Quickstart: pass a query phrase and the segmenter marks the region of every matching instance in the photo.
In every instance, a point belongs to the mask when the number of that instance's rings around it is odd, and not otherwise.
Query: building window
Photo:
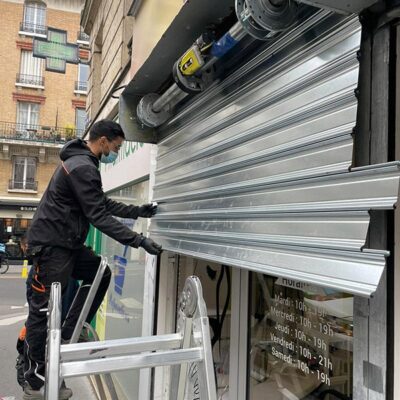
[[[34,2],[26,2],[24,8],[23,21],[21,24],[21,31],[36,34],[42,35],[46,35],[47,30],[46,27],[46,7],[44,3]]]
[[[130,5],[129,8],[127,15],[130,16],[136,17],[141,6],[143,2],[143,0],[132,0]]]
[[[42,87],[44,86],[43,69],[44,60],[40,58],[34,57],[32,51],[22,50],[21,55],[20,71],[17,77],[17,86],[29,86]]]
[[[76,119],[75,123],[76,129],[76,136],[80,138],[83,134],[85,129],[86,121],[86,113],[85,109],[81,108],[76,108],[76,114],[75,119]]]
[[[76,81],[75,86],[75,92],[87,93],[88,84],[89,70],[89,65],[81,63],[79,64],[78,65],[78,81]]]
[[[39,120],[39,104],[19,101],[17,104],[17,133],[24,138],[28,139],[35,136],[36,132],[38,128]]]
[[[33,157],[22,157],[18,156],[14,158],[13,167],[13,176],[10,181],[9,188],[11,190],[30,190],[37,191],[37,182],[35,181],[36,173],[36,159]]]
[[[283,278],[276,278],[252,272],[250,295],[249,342],[249,367],[248,374],[250,394],[249,400],[264,400],[266,392],[274,399],[299,399],[299,400],[352,398],[353,376],[353,296],[347,293]]]

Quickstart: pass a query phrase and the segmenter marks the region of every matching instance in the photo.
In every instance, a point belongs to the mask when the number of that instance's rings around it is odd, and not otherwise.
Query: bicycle
[[[7,272],[9,268],[9,264],[8,257],[6,254],[1,254],[0,257],[0,274],[5,274]]]
[[[0,243],[0,274],[4,274],[8,271],[9,267],[8,255],[5,249],[5,248],[4,244]]]

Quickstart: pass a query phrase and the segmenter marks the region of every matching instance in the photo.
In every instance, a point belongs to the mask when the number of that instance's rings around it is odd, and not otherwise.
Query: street
[[[16,346],[17,337],[26,317],[28,310],[25,297],[25,279],[21,277],[21,265],[11,265],[9,271],[5,274],[0,276],[0,344],[1,364],[0,385],[0,400],[22,400],[23,392],[17,382],[16,377],[15,361],[17,356]],[[94,394],[91,385],[86,377],[81,378],[76,378],[66,382],[69,387],[73,390],[74,394],[73,399],[80,400],[89,400],[98,398]]]
[[[18,400],[22,399],[22,391],[16,380],[15,360],[17,356],[17,352],[15,347],[19,331],[23,324],[28,310],[25,297],[25,281],[21,276],[21,266],[16,266],[12,265],[7,273],[0,276],[0,351],[2,355],[1,360],[0,391],[0,399],[9,397],[14,400]]]

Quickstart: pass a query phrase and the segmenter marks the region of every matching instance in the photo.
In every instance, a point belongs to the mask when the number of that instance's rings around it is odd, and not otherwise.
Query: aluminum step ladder
[[[46,371],[45,400],[58,400],[60,384],[66,378],[161,366],[172,366],[171,371],[170,393],[169,400],[180,400],[196,398],[200,400],[217,400],[217,396],[208,318],[206,306],[203,298],[201,285],[199,279],[194,276],[187,278],[184,288],[179,300],[177,333],[145,337],[139,337],[83,343],[76,343],[81,329],[88,313],[96,291],[102,276],[107,265],[107,260],[103,257],[98,272],[89,293],[70,343],[61,345],[61,285],[57,283],[52,283],[49,307],[48,334],[46,353]],[[90,300],[92,290],[93,295]]]
[[[83,307],[79,316],[72,335],[69,341],[70,344],[78,342],[79,338],[93,302],[95,296],[108,264],[107,258],[101,256],[100,264],[94,279],[91,285],[80,285],[74,297],[74,299],[70,307],[65,320],[68,320],[70,310],[73,308],[74,304],[78,297],[82,292],[87,292],[86,299]]]

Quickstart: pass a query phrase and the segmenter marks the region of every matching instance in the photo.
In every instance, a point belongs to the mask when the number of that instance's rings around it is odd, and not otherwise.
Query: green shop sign
[[[103,171],[107,171],[112,168],[120,162],[125,159],[130,157],[145,145],[141,142],[137,142],[125,141],[122,147],[118,153],[118,158],[116,159],[114,163],[106,164],[100,164],[101,170]]]
[[[35,38],[33,42],[33,56],[36,57],[46,59],[46,70],[49,71],[61,73],[65,73],[67,63],[79,64],[79,50],[78,45],[67,43],[67,31],[52,28],[48,28],[47,39]]]
[[[115,165],[117,164],[123,160],[129,157],[145,145],[141,142],[137,142],[125,141],[123,145],[123,146],[118,153],[118,157],[114,163],[111,165]]]

